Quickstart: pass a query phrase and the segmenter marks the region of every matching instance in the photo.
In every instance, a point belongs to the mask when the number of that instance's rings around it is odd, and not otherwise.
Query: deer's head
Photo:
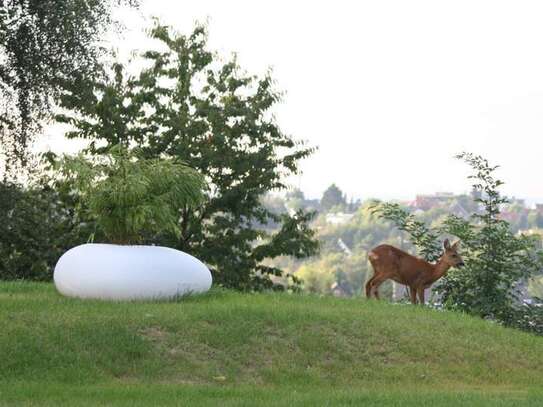
[[[444,244],[443,242],[444,253],[441,260],[451,267],[464,267],[464,262],[462,258],[458,252],[460,241],[456,241],[455,243],[451,245],[448,239],[445,239]]]

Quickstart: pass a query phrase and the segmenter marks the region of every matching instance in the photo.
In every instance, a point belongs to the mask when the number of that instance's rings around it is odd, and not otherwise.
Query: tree
[[[68,114],[58,116],[58,120],[75,127],[66,137],[82,137],[91,140],[88,152],[95,155],[105,152],[118,143],[139,144],[141,159],[173,158],[181,160],[204,175],[209,186],[209,199],[197,209],[186,208],[181,211],[179,225],[180,237],[166,231],[148,237],[148,241],[178,248],[191,253],[205,261],[212,270],[215,281],[225,286],[241,289],[282,288],[274,283],[273,277],[284,275],[282,270],[262,263],[266,259],[286,254],[300,258],[316,253],[318,245],[308,224],[314,214],[298,211],[293,215],[272,213],[262,205],[262,196],[271,190],[280,191],[286,189],[285,177],[298,172],[299,161],[312,153],[312,149],[284,134],[277,125],[270,111],[280,99],[269,73],[260,78],[243,74],[235,59],[223,62],[207,48],[207,34],[204,26],[197,26],[189,36],[173,34],[170,29],[157,23],[149,35],[163,46],[160,50],[149,50],[143,54],[147,67],[135,76],[127,76],[123,67],[117,64],[112,67],[113,77],[105,80],[81,81],[76,92],[66,92],[61,99]],[[271,222],[280,223],[280,229],[274,233],[256,227]]]
[[[372,207],[373,212],[382,218],[393,222],[399,230],[407,233],[411,242],[418,250],[420,255],[427,261],[437,261],[442,251],[442,246],[439,240],[439,232],[431,229],[424,222],[420,220],[413,214],[409,213],[406,209],[395,203],[378,203]]]
[[[476,180],[472,188],[481,191],[481,197],[477,201],[483,208],[482,213],[473,214],[471,222],[451,215],[444,224],[444,230],[450,234],[458,236],[464,243],[464,249],[471,258],[465,269],[452,274],[440,287],[444,301],[454,307],[482,316],[503,320],[507,318],[509,312],[520,300],[516,287],[533,275],[539,272],[543,266],[541,252],[536,249],[536,243],[533,237],[523,235],[515,236],[508,222],[500,219],[500,207],[509,200],[500,196],[498,188],[504,183],[493,176],[497,166],[492,166],[482,157],[467,153],[456,156],[469,164],[473,171],[470,178]]]
[[[81,77],[94,76],[98,71],[98,60],[103,51],[98,45],[97,41],[113,21],[111,15],[111,11],[114,4],[126,3],[133,6],[137,4],[137,0],[67,0],[5,0],[0,2],[0,140],[3,146],[3,153],[11,166],[21,163],[26,164],[26,152],[32,137],[40,128],[40,121],[48,116],[52,104],[66,82]]]
[[[305,196],[303,192],[299,189],[294,189],[287,192],[285,196],[285,205],[289,210],[296,211],[304,208],[305,200]]]
[[[539,219],[540,216],[538,212],[533,210],[529,212],[527,216],[527,227],[530,228],[537,228],[539,227],[538,223]]]
[[[69,189],[53,189],[46,183],[34,183],[25,187],[7,182],[0,182],[0,280],[15,280],[19,279],[47,281],[52,279],[54,266],[62,254],[75,245],[85,243],[93,231],[94,225],[86,219],[82,219],[74,210],[74,196]]]
[[[451,271],[437,286],[444,306],[450,309],[460,310],[486,318],[490,318],[512,326],[543,332],[543,325],[532,324],[542,320],[540,311],[521,305],[518,286],[537,273],[543,268],[543,252],[537,248],[537,243],[534,237],[514,234],[508,222],[500,218],[500,207],[509,200],[500,196],[498,188],[504,183],[493,176],[498,167],[492,166],[482,157],[467,153],[456,156],[468,164],[474,172],[469,178],[474,180],[473,189],[478,193],[473,195],[482,208],[471,215],[471,219],[466,219],[450,214],[440,227],[431,229],[396,204],[384,204],[377,208],[377,212],[384,218],[393,222],[402,230],[406,231],[412,242],[426,259],[435,260],[440,254],[439,237],[443,235],[456,236],[461,240],[461,250],[466,266],[461,269]]]
[[[349,296],[360,295],[368,273],[367,264],[367,252],[363,251],[358,251],[357,253],[349,256],[343,253],[333,252],[327,253],[310,262],[306,262],[300,266],[296,273],[302,280],[304,290],[314,293],[323,294],[332,294],[344,296]]]
[[[324,211],[328,211],[334,207],[337,206],[346,204],[346,199],[341,190],[334,184],[333,184],[325,190],[321,199],[321,206]]]
[[[80,155],[76,157],[66,157],[58,163],[65,178],[60,182],[70,182],[77,188],[82,202],[110,242],[120,244],[132,244],[141,242],[145,233],[156,233],[166,230],[176,236],[180,234],[178,220],[180,211],[198,207],[204,200],[205,183],[202,176],[182,163],[171,159],[136,159],[135,152],[119,145],[110,149],[109,154],[91,158]]]

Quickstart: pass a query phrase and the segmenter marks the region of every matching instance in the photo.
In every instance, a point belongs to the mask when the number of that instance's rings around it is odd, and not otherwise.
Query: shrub
[[[95,218],[98,226],[110,242],[121,244],[140,243],[145,233],[157,233],[168,231],[175,235],[181,234],[178,222],[182,209],[198,207],[204,200],[205,181],[199,173],[179,161],[168,159],[138,159],[136,153],[118,144],[104,154],[90,158],[80,155],[76,157],[66,157],[57,164],[63,175],[63,180],[73,183],[90,215]]]
[[[543,269],[543,252],[539,249],[534,236],[514,235],[507,221],[500,219],[500,206],[509,201],[500,195],[498,189],[504,183],[493,176],[498,167],[492,166],[482,157],[467,153],[456,156],[468,163],[474,172],[469,178],[474,180],[473,187],[480,197],[475,199],[481,208],[466,219],[450,214],[442,225],[435,229],[431,229],[397,204],[384,204],[375,209],[381,216],[393,222],[402,230],[406,231],[411,241],[427,260],[436,260],[440,254],[439,236],[446,235],[455,236],[461,240],[462,253],[466,266],[461,269],[454,269],[437,284],[436,288],[444,308],[458,310],[490,319],[509,325],[538,332],[543,331],[543,310],[536,307],[522,304],[520,294],[519,286],[529,278]]]
[[[0,279],[5,280],[23,279],[44,281],[52,278],[54,267],[59,257],[68,249],[77,244],[85,242],[93,229],[93,224],[82,221],[74,212],[72,197],[61,192],[53,190],[44,184],[37,184],[24,188],[19,185],[11,183],[0,183]]]

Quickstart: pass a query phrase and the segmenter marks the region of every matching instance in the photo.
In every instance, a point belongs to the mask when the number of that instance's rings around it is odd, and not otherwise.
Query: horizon
[[[353,201],[360,200],[360,202],[364,202],[372,200],[407,202],[414,201],[416,197],[421,195],[428,196],[447,194],[454,194],[452,196],[469,195],[470,191],[466,189],[466,191],[457,193],[450,191],[436,191],[428,193],[415,193],[412,195],[407,195],[401,196],[392,194],[379,197],[377,196],[371,196],[361,197],[346,195],[347,203],[352,199]],[[518,196],[501,195],[510,200],[523,200],[527,208],[533,208],[535,204],[539,204],[543,203],[543,198]],[[305,191],[301,190],[306,200],[319,200],[322,198],[322,194],[318,196],[309,196]],[[278,196],[284,196],[284,193],[279,193]],[[334,183],[337,187],[337,183]]]

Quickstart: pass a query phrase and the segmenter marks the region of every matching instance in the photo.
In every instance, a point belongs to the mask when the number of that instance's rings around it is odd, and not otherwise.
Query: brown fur
[[[413,304],[417,304],[417,294],[421,304],[424,304],[424,290],[429,287],[436,281],[447,273],[450,268],[464,265],[463,261],[458,252],[459,241],[451,246],[448,240],[444,241],[444,252],[439,261],[433,264],[409,254],[395,247],[385,244],[376,247],[369,252],[368,257],[374,271],[374,275],[366,284],[366,297],[371,299],[372,293],[375,298],[379,299],[378,288],[386,280],[391,279],[410,288],[410,297]]]

